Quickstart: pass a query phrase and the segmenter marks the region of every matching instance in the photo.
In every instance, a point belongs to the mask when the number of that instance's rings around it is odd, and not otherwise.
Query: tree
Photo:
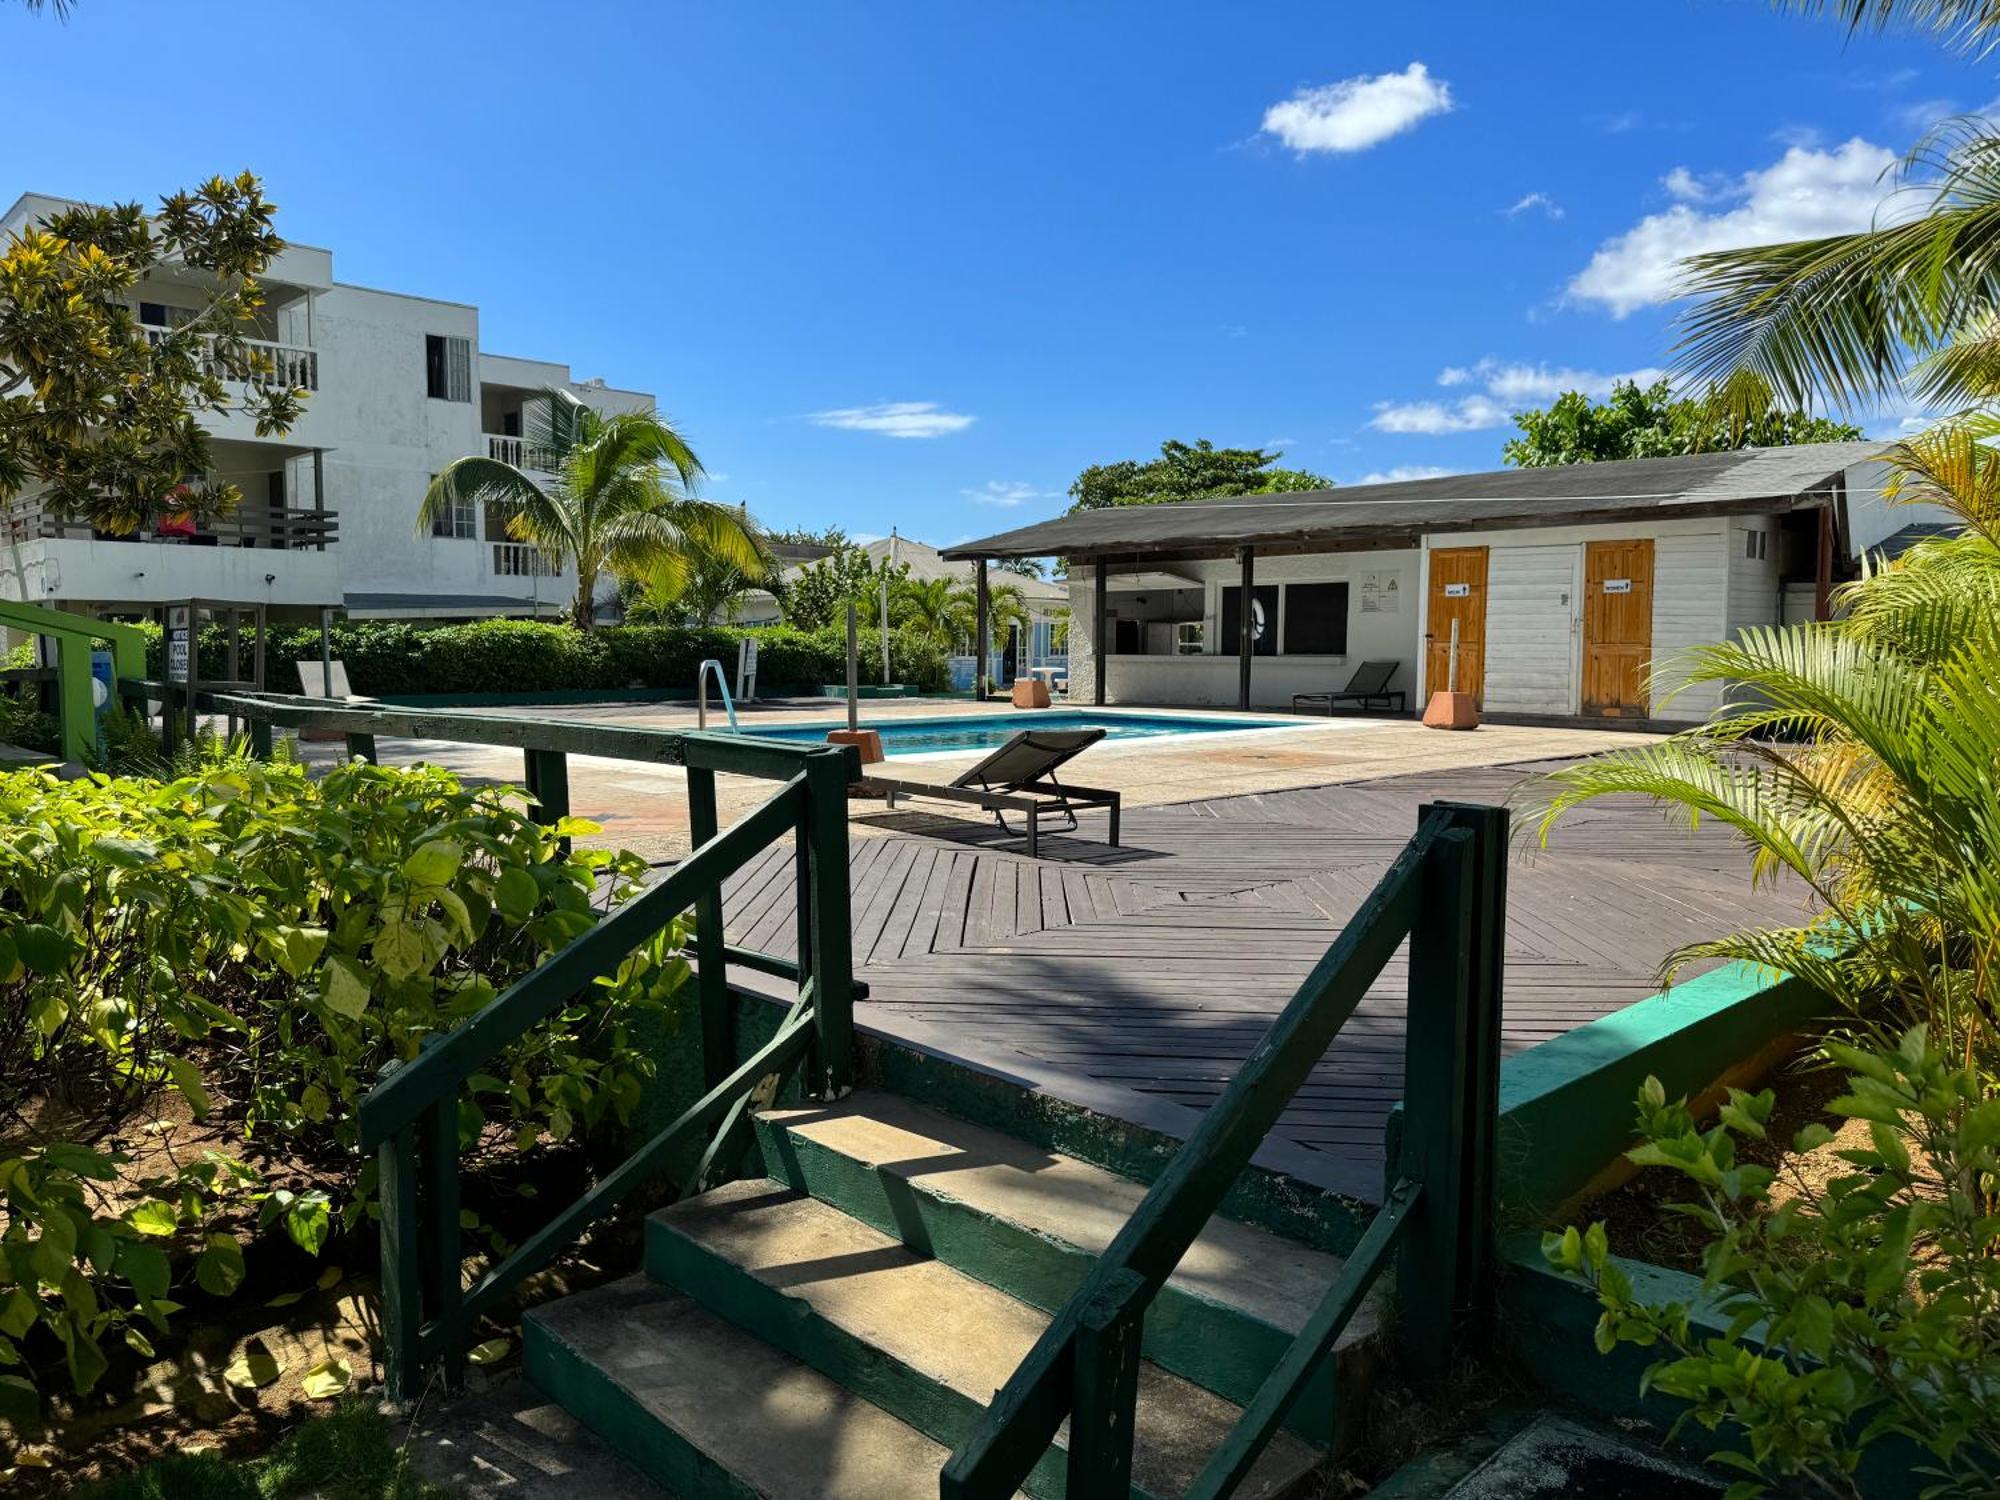
[[[481,455],[454,460],[432,480],[419,509],[418,532],[428,532],[437,518],[460,506],[485,506],[505,516],[508,536],[537,545],[559,563],[574,562],[578,579],[571,620],[580,630],[592,629],[595,585],[607,570],[638,579],[671,596],[687,585],[701,551],[748,571],[762,567],[764,554],[753,524],[736,508],[692,497],[692,488],[704,470],[682,435],[652,410],[604,415],[563,389],[550,387],[531,408],[527,447],[550,453],[555,475],[546,487],[513,465]]]
[[[284,246],[259,180],[248,172],[166,197],[153,217],[136,204],[67,209],[10,238],[0,256],[0,503],[34,488],[49,510],[121,534],[163,514],[188,512],[207,517],[233,508],[242,498],[232,485],[188,481],[212,467],[202,416],[238,411],[251,416],[259,436],[283,435],[299,417],[305,397],[250,339],[264,303],[257,279]],[[207,290],[185,321],[169,328],[142,328],[133,306],[143,281],[157,273]]]
[[[773,530],[765,533],[769,542],[780,544],[827,547],[837,551],[852,544],[843,528],[836,525],[818,529],[792,527]]]
[[[908,564],[877,563],[863,547],[845,542],[831,554],[799,569],[783,587],[780,600],[786,622],[803,630],[817,630],[844,622],[845,605],[852,599],[864,620],[871,619],[879,608],[880,590],[886,577],[891,587],[908,573]]]
[[[1039,580],[1046,578],[1046,566],[1040,559],[1030,558],[1006,558],[997,560],[992,564],[996,570]]]
[[[1272,468],[1283,453],[1259,448],[1219,449],[1206,439],[1191,445],[1170,439],[1162,445],[1160,458],[1143,462],[1128,460],[1085,468],[1069,489],[1072,513],[1118,505],[1170,502],[1247,494],[1331,488],[1333,481],[1307,471]]]
[[[977,596],[973,585],[960,579],[947,577],[920,580],[904,577],[891,588],[891,622],[941,649],[952,650],[958,641],[971,636],[977,629]],[[1017,585],[999,582],[988,587],[989,642],[1003,642],[1016,624],[1025,628],[1030,620],[1024,596]]]
[[[677,589],[667,589],[635,579],[621,587],[627,623],[699,626],[734,622],[744,594],[759,588],[777,592],[778,559],[768,551],[767,540],[753,526],[747,531],[760,556],[757,565],[746,569],[734,555],[719,553],[702,542],[691,547],[689,571]]]
[[[1865,436],[1860,428],[1797,411],[1774,410],[1767,389],[1740,377],[1733,385],[1702,398],[1674,398],[1666,378],[1642,388],[1635,382],[1616,382],[1608,398],[1598,403],[1579,391],[1566,392],[1545,409],[1516,413],[1513,419],[1522,436],[1508,440],[1502,450],[1507,464],[1519,467],[1552,467],[1578,463],[1733,450],[1745,447],[1855,440]]]

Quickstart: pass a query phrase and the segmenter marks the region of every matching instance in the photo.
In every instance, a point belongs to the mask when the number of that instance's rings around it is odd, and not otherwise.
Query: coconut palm
[[[949,650],[977,629],[977,599],[973,585],[947,576],[925,580],[904,577],[891,587],[891,617],[897,626],[910,630],[942,649]],[[1025,626],[1029,619],[1024,595],[1017,585],[999,582],[989,587],[988,604],[990,640],[1003,641],[1015,623]]]
[[[628,591],[625,612],[627,623],[660,623],[699,626],[734,623],[744,595],[757,588],[775,591],[782,564],[769,549],[767,538],[752,525],[748,534],[760,557],[757,566],[744,568],[733,555],[722,555],[702,543],[691,548],[689,571],[677,589],[669,591],[652,584],[638,584]]]
[[[1982,442],[1996,427],[1987,420],[1950,424],[1889,451],[1896,500],[1950,507],[1965,528],[1876,566],[1842,591],[1843,619],[1744,632],[1735,642],[1699,649],[1672,671],[1683,682],[1723,683],[1728,701],[1702,726],[1658,743],[1596,757],[1550,776],[1540,811],[1543,837],[1568,808],[1604,795],[1640,793],[1691,825],[1706,817],[1732,827],[1751,851],[1753,879],[1794,878],[1812,895],[1812,917],[1795,928],[1740,933],[1681,949],[1668,968],[1702,957],[1746,959],[1801,978],[1848,1006],[1857,1024],[1889,1041],[1916,1020],[1990,1071],[2000,1066],[2000,802],[1993,779],[2000,756],[2000,456]]]
[[[478,455],[453,461],[432,480],[419,509],[418,530],[426,534],[439,516],[465,503],[503,515],[509,537],[536,545],[559,565],[573,561],[578,579],[571,619],[583,631],[592,628],[594,595],[599,579],[611,571],[673,594],[693,575],[697,552],[705,552],[747,571],[763,567],[764,554],[753,523],[735,508],[693,497],[693,489],[704,470],[683,436],[654,411],[603,414],[560,388],[548,388],[530,409],[527,449],[546,454],[554,478],[539,481],[514,465]]]

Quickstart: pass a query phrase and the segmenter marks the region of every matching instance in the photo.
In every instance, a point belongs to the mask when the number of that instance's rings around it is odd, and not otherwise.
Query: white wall
[[[1891,504],[1883,498],[1883,489],[1891,473],[1886,463],[1867,463],[1851,467],[1846,474],[1849,555],[1857,558],[1906,526],[1917,523],[1958,524],[1958,518],[1944,507],[1930,504]]]
[[[1690,646],[1720,641],[1727,632],[1729,568],[1726,552],[1730,521],[1707,518],[1607,525],[1474,531],[1426,537],[1424,559],[1435,549],[1480,545],[1489,547],[1486,676],[1486,708],[1491,712],[1567,715],[1576,713],[1582,649],[1581,598],[1584,543],[1594,540],[1654,540],[1653,653],[1657,669]],[[1716,687],[1704,685],[1665,702],[1663,690],[1656,690],[1651,714],[1667,721],[1703,720],[1720,699]],[[1558,551],[1573,558],[1568,606],[1562,605]],[[1427,567],[1419,599],[1428,599]]]
[[[1345,581],[1349,584],[1347,650],[1341,655],[1257,656],[1252,661],[1252,705],[1259,707],[1289,707],[1292,694],[1342,689],[1360,661],[1394,659],[1401,664],[1392,685],[1416,699],[1419,554],[1413,549],[1262,558],[1255,561],[1254,586]],[[1107,702],[1234,706],[1238,700],[1238,660],[1235,640],[1221,640],[1222,591],[1240,582],[1240,568],[1232,559],[1172,563],[1171,571],[1201,590],[1208,651],[1201,656],[1113,655],[1107,657]],[[1069,696],[1072,702],[1090,701],[1095,689],[1093,568],[1080,562],[1070,572]],[[1362,613],[1362,574],[1383,574],[1395,581],[1396,613]],[[1111,614],[1142,618],[1159,612],[1132,602],[1139,592],[1151,600],[1160,590],[1120,590],[1114,583],[1109,600]],[[1279,626],[1280,646],[1290,597],[1281,590]]]

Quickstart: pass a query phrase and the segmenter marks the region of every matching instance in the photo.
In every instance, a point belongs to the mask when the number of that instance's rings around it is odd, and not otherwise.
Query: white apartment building
[[[554,568],[539,550],[508,539],[497,517],[464,510],[419,534],[416,515],[431,476],[457,457],[484,453],[534,471],[538,454],[522,437],[539,390],[557,386],[606,412],[651,408],[652,395],[573,380],[566,364],[496,355],[481,349],[477,307],[336,282],[327,249],[292,244],[261,280],[267,304],[257,337],[281,379],[308,392],[302,418],[283,438],[259,438],[250,419],[234,414],[209,418],[215,479],[232,481],[245,497],[237,513],[191,529],[171,523],[118,538],[45,512],[30,495],[9,506],[0,558],[0,596],[99,614],[134,614],[191,597],[265,605],[273,619],[316,618],[323,607],[342,609],[352,618],[456,619],[563,614],[575,590],[572,571]],[[162,276],[141,285],[136,309],[143,325],[167,327],[202,300],[197,284]],[[22,231],[70,202],[28,193],[0,217],[0,236]]]

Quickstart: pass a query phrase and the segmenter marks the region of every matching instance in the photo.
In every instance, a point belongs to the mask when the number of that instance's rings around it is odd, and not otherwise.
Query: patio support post
[[[1831,500],[1817,511],[1816,563],[1814,620],[1825,621],[1830,618],[1830,598],[1833,571],[1835,518]]]
[[[1240,711],[1248,711],[1251,705],[1252,665],[1254,635],[1253,616],[1254,550],[1243,546],[1238,553],[1240,569],[1239,608],[1239,677],[1238,706]]]
[[[975,631],[975,699],[982,702],[988,697],[988,675],[990,614],[990,594],[987,558],[981,557],[975,563],[976,626]]]
[[[1092,607],[1092,648],[1094,664],[1094,704],[1099,707],[1106,704],[1106,677],[1108,616],[1108,566],[1105,558],[1099,557],[1094,564]]]

